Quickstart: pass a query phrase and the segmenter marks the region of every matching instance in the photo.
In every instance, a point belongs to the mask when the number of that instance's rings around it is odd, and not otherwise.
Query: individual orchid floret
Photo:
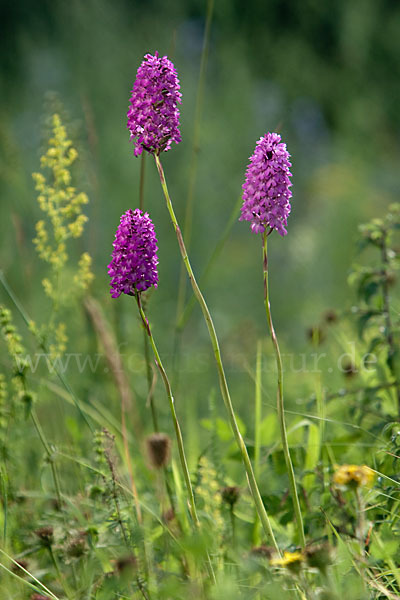
[[[286,148],[286,144],[281,142],[281,136],[275,133],[268,133],[258,141],[254,152],[250,159],[250,163],[247,169],[245,181],[243,185],[243,202],[240,220],[251,221],[251,228],[254,233],[262,233],[268,228],[277,230],[279,234],[283,236],[287,234],[286,225],[291,209],[290,199],[292,195],[290,188],[291,167],[290,156]]]
[[[111,278],[111,288],[110,292],[113,298],[117,298],[123,293],[130,295],[147,290],[151,286],[157,287],[158,282],[157,261],[157,241],[153,224],[148,214],[136,209],[133,212],[130,208],[121,218],[117,229],[113,246],[112,259],[108,267],[108,273]]]
[[[144,60],[138,69],[130,101],[130,107],[127,114],[128,118],[127,126],[130,131],[130,138],[134,143],[134,156],[140,155],[144,149],[153,154],[169,150],[173,142],[178,143],[182,140],[179,128],[179,112],[178,105],[181,101],[180,85],[174,65],[166,56],[160,57],[157,51],[154,56],[146,53]]]

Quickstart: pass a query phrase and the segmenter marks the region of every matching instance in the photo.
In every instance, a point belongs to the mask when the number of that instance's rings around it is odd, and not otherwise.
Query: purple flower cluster
[[[140,155],[144,149],[151,153],[158,153],[169,150],[173,141],[178,143],[182,140],[179,128],[179,112],[178,105],[181,101],[180,85],[174,65],[166,56],[160,58],[157,51],[154,56],[150,54],[145,55],[145,59],[137,70],[137,74],[130,100],[130,107],[127,114],[128,118],[127,126],[130,131],[130,139],[135,143],[134,156]]]
[[[279,234],[283,236],[287,234],[286,228],[288,216],[291,210],[290,199],[292,195],[290,188],[291,167],[290,156],[286,148],[286,144],[281,142],[281,136],[275,133],[268,133],[258,141],[254,152],[250,159],[250,163],[247,169],[245,181],[243,185],[243,202],[240,220],[251,221],[251,228],[254,233],[264,232],[267,227],[277,230]]]
[[[136,208],[134,212],[130,209],[121,217],[113,245],[112,259],[108,267],[108,273],[111,278],[111,288],[110,292],[113,298],[117,298],[123,293],[134,296],[136,290],[140,292],[144,291],[153,285],[157,287],[158,279],[157,266],[158,262],[157,253],[157,241],[153,224],[148,214]]]

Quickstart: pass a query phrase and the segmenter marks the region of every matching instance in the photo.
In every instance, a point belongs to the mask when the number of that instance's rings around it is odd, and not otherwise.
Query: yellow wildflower
[[[51,277],[45,279],[43,283],[46,293],[54,302],[57,306],[62,303],[66,304],[71,296],[86,289],[93,277],[90,271],[90,256],[86,253],[81,257],[78,274],[84,277],[82,283],[74,276],[75,289],[68,285],[69,294],[65,293],[66,288],[61,279],[61,275],[65,268],[68,260],[67,243],[69,239],[81,237],[87,218],[82,212],[83,206],[89,202],[86,194],[82,192],[78,193],[75,187],[71,185],[71,167],[78,155],[67,135],[65,128],[57,114],[52,117],[52,125],[53,137],[50,138],[48,150],[41,158],[41,166],[44,172],[34,173],[33,177],[38,195],[38,203],[46,218],[39,220],[36,226],[36,236],[33,241],[40,257],[50,265],[52,270]]]
[[[273,566],[281,567],[285,567],[292,570],[298,570],[304,560],[304,556],[302,552],[296,551],[293,552],[285,551],[282,557],[272,559],[269,563]]]
[[[346,465],[337,466],[333,477],[333,481],[336,485],[356,488],[360,486],[368,486],[372,484],[375,476],[374,471],[365,465],[358,466],[358,465]]]

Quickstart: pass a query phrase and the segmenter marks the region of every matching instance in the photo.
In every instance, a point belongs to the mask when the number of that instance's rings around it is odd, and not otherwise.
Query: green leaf
[[[276,415],[272,413],[264,418],[260,426],[260,440],[262,445],[267,446],[274,444],[279,438],[278,429],[278,425]]]
[[[393,557],[397,553],[399,546],[399,538],[394,535],[389,525],[383,524],[379,531],[379,536],[376,532],[373,536],[370,548],[370,553],[375,559],[382,560],[386,560]]]
[[[310,422],[308,429],[308,436],[304,466],[305,471],[313,471],[317,465],[320,457],[321,440],[320,429],[316,424]],[[303,484],[306,489],[308,489],[313,485],[315,477],[314,473],[307,473],[303,479]]]

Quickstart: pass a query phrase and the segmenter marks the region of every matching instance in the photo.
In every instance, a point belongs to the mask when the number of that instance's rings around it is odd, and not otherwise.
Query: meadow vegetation
[[[41,60],[40,98],[24,109],[20,99],[2,106],[2,259],[0,277],[0,600],[83,600],[140,599],[237,599],[380,600],[400,597],[400,480],[397,473],[400,441],[400,373],[398,275],[400,252],[400,205],[396,201],[396,126],[389,81],[380,108],[352,87],[354,74],[346,56],[358,59],[361,90],[363,68],[377,75],[369,50],[374,41],[387,68],[394,51],[374,28],[374,18],[387,22],[389,8],[381,12],[369,1],[359,31],[347,3],[338,1],[335,16],[304,8],[318,20],[296,23],[281,13],[277,2],[269,3],[268,39],[281,49],[265,77],[250,57],[266,51],[257,35],[264,15],[256,8],[249,14],[227,2],[190,3],[190,10],[180,3],[154,19],[139,2],[130,7],[123,3],[71,4],[71,31],[80,32],[81,48],[74,48],[61,24],[66,15],[63,3],[43,8],[43,23],[19,41],[18,52],[26,59],[26,91],[39,84],[34,74]],[[160,134],[150,147],[136,138],[136,153],[125,129],[129,91],[145,52],[172,56],[181,81],[181,144],[169,148],[170,137]],[[292,212],[281,237],[272,223],[252,234],[249,223],[238,223],[248,155],[266,131],[278,131],[290,150],[293,176]],[[148,286],[116,279],[112,299],[107,269],[119,220],[111,277],[118,268],[118,235],[124,250],[124,222],[142,232],[144,210],[155,225],[145,222],[146,240],[157,234],[158,263],[153,259]],[[301,55],[309,61],[307,93],[295,75],[290,86],[281,67],[289,64],[294,74]],[[327,88],[335,82],[348,82],[348,110],[340,112]],[[1,77],[10,77],[9,101],[21,74],[4,59]],[[89,66],[96,44],[103,66],[95,78]],[[24,17],[10,11],[10,23],[23,33]],[[229,40],[239,22],[244,28],[233,49]],[[57,41],[46,27],[47,21],[63,34]],[[161,114],[166,91],[151,107]],[[37,119],[25,145],[26,123]],[[370,83],[378,105],[381,89]],[[334,60],[329,43],[343,52]],[[130,50],[129,25],[137,35]]]

